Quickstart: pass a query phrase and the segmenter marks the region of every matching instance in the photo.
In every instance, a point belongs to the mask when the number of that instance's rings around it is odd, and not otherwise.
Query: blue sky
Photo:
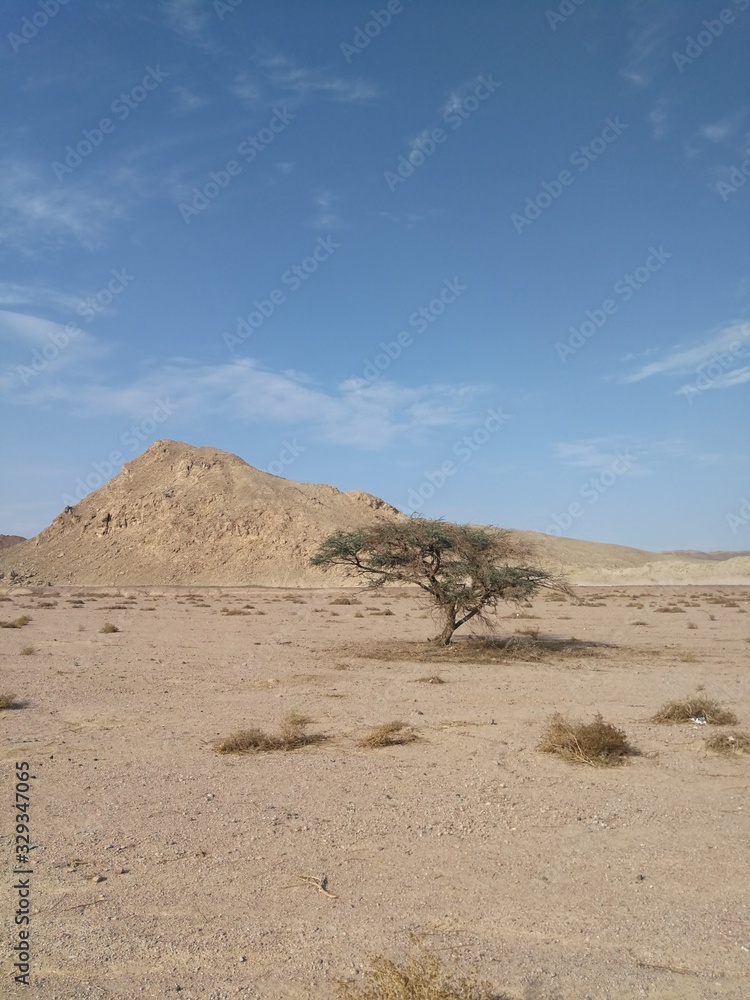
[[[366,490],[410,512],[651,548],[750,549],[748,390],[750,386],[750,97],[747,72],[750,2],[522,2],[216,0],[31,0],[3,7],[0,61],[4,99],[0,148],[0,334],[4,468],[0,532],[34,535],[69,502],[98,485],[160,437],[219,447],[286,478]]]

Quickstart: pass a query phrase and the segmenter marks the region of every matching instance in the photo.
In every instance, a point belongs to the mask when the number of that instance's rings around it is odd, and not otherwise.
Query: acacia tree
[[[405,583],[417,585],[428,595],[442,623],[442,629],[435,642],[449,646],[456,630],[475,617],[481,619],[502,600],[516,602],[527,599],[542,587],[564,589],[564,584],[533,563],[530,551],[511,532],[412,517],[407,520],[374,526],[351,532],[336,531],[325,539],[311,560],[312,565],[324,568],[343,567],[348,573],[364,579],[368,586],[377,588],[387,583]]]

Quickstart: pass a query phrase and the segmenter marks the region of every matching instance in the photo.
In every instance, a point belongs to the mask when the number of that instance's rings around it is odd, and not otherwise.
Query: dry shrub
[[[22,647],[20,651],[20,655],[25,656],[33,655],[36,651],[34,645],[27,645]]]
[[[693,622],[689,622],[687,626],[688,629],[694,630],[698,628],[698,626],[694,623]]]
[[[627,756],[635,755],[637,751],[629,744],[625,732],[605,721],[598,712],[591,723],[571,722],[558,713],[554,715],[548,720],[538,747],[542,752],[555,754],[571,762],[584,763],[592,766],[609,767],[622,764]]]
[[[550,602],[567,603],[568,598],[562,594],[554,592],[546,596],[545,601]]]
[[[706,739],[705,744],[706,748],[723,754],[730,755],[741,752],[746,753],[750,753],[750,733],[739,731],[732,731],[734,732],[717,733]]]
[[[9,693],[0,694],[0,710],[6,710],[17,706],[15,694]]]
[[[394,612],[389,608],[382,610],[375,610],[371,612],[371,616],[393,616]]]
[[[366,748],[374,748],[404,744],[416,741],[418,737],[413,728],[401,721],[392,721],[372,728],[368,734],[358,741],[358,746]]]
[[[309,734],[306,730],[311,721],[308,717],[292,712],[280,723],[278,734],[269,734],[256,727],[239,731],[224,739],[214,743],[213,749],[220,754],[248,754],[273,751],[289,751],[322,742],[328,738],[321,734]]]
[[[106,623],[99,629],[100,633],[107,634],[117,633],[121,630],[117,626],[111,623]]]
[[[656,712],[651,721],[664,724],[677,724],[690,722],[696,719],[703,720],[708,724],[719,725],[733,725],[737,723],[737,719],[733,712],[723,709],[715,700],[705,697],[701,693],[684,699],[667,702]]]
[[[221,611],[223,615],[230,616],[238,616],[249,615],[251,611],[247,610],[233,609],[222,608]]]
[[[676,606],[664,606],[655,608],[655,613],[685,613],[684,608]]]
[[[35,605],[39,608],[43,608],[47,609],[56,607],[58,602],[56,601],[42,601]]]
[[[638,609],[643,609],[644,605],[642,602],[635,601],[633,602],[629,602],[626,606],[626,607],[630,607]]]
[[[364,618],[364,616],[363,612],[359,610],[355,612],[353,617],[358,618]]]
[[[0,628],[11,628],[15,629],[23,627],[30,623],[33,619],[27,615],[22,615],[15,619],[8,621],[0,621]]]
[[[462,973],[446,968],[440,959],[425,948],[420,948],[419,954],[400,964],[383,957],[377,957],[370,960],[362,985],[340,982],[336,985],[338,1000],[504,1000],[505,995],[498,993],[472,973]]]
[[[359,599],[343,596],[341,596],[336,598],[329,602],[330,605],[361,605],[362,603]]]

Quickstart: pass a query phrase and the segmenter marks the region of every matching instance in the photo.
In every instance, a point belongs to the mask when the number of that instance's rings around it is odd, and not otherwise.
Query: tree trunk
[[[450,609],[445,612],[445,624],[440,634],[435,640],[438,645],[446,646],[451,644],[452,637],[457,627],[455,610]]]

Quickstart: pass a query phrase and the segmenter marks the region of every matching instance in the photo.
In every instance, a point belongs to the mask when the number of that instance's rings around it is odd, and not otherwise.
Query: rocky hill
[[[152,584],[310,586],[333,584],[337,578],[309,566],[309,559],[327,533],[403,516],[384,501],[359,491],[341,492],[332,486],[297,483],[254,469],[237,456],[215,449],[159,440],[102,487],[62,513],[36,537],[0,553],[3,582],[71,584],[80,585]]]

